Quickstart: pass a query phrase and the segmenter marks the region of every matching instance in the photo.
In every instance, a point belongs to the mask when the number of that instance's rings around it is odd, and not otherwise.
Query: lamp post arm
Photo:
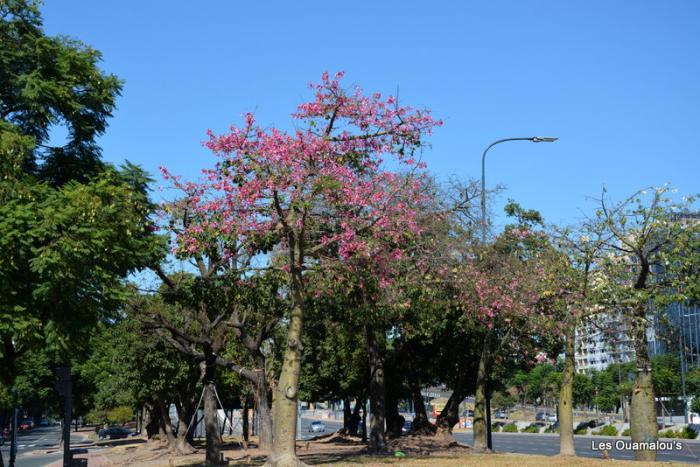
[[[511,141],[534,141],[534,137],[514,137],[512,138],[507,138],[498,140],[487,146],[482,155],[482,166],[481,189],[481,198],[482,242],[486,242],[487,227],[486,216],[486,201],[485,178],[485,161],[488,151],[494,146],[501,143]]]

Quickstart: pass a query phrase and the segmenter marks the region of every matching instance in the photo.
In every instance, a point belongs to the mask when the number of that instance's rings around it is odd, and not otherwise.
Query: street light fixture
[[[486,201],[485,178],[485,161],[488,151],[494,146],[501,143],[511,141],[529,141],[535,143],[547,142],[548,143],[557,141],[558,137],[549,137],[534,136],[530,137],[517,137],[501,139],[494,142],[487,146],[482,155],[482,168],[481,191],[481,199],[482,243],[486,244],[487,236]],[[492,442],[490,395],[488,384],[488,376],[485,401],[487,444],[488,449],[493,449]]]
[[[531,137],[518,137],[501,139],[494,142],[487,146],[482,155],[482,168],[481,191],[482,237],[482,242],[485,243],[487,234],[486,207],[485,173],[485,161],[488,151],[494,146],[501,143],[511,141],[529,141],[535,143],[547,142],[548,143],[557,141],[558,137],[548,137],[535,136]]]

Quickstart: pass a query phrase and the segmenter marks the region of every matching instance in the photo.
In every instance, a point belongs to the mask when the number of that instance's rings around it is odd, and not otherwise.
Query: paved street
[[[516,433],[493,433],[493,439],[494,449],[499,452],[509,452],[544,455],[557,455],[559,451],[559,439],[557,435]],[[676,461],[696,463],[700,460],[700,443],[684,443],[683,451],[659,452],[657,458],[661,461]],[[575,436],[575,443],[576,451],[579,456],[601,458],[601,452],[592,450],[590,445],[593,441],[597,443],[601,441],[615,441],[616,439],[601,437],[587,437]],[[608,452],[612,459],[633,460],[635,455],[629,451],[617,451],[613,449]],[[460,442],[471,445],[473,441],[473,432],[455,433],[455,438]]]
[[[61,430],[60,426],[54,426],[50,427],[38,427],[32,430],[18,433],[18,446],[16,462],[16,467],[39,467],[47,465],[62,458],[62,451],[50,454],[36,454],[35,451],[45,451],[54,448],[58,449],[61,437]],[[3,459],[6,466],[9,460],[10,447],[9,442],[0,448],[2,452]],[[72,432],[72,444],[83,440],[82,434],[76,438]]]

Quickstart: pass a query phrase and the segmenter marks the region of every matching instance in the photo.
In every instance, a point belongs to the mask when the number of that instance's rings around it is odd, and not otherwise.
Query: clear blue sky
[[[572,222],[594,206],[586,197],[599,195],[604,184],[618,198],[644,187],[669,182],[686,195],[700,190],[700,2],[692,0],[644,1],[412,1],[294,2],[272,1],[141,1],[47,0],[43,9],[46,33],[71,35],[104,52],[103,68],[127,82],[108,132],[101,141],[107,161],[130,159],[155,173],[160,164],[193,179],[214,160],[200,144],[207,128],[222,132],[245,111],[254,111],[262,123],[289,127],[288,115],[297,103],[309,97],[306,82],[317,80],[322,71],[346,70],[346,83],[358,84],[367,91],[395,92],[398,86],[403,103],[431,108],[446,124],[437,131],[425,159],[431,170],[440,176],[480,177],[480,153],[489,142],[503,137],[541,135],[561,137],[555,144],[506,143],[491,150],[487,166],[487,184],[501,183],[508,188],[495,207],[499,212],[508,197],[541,211],[549,222]]]

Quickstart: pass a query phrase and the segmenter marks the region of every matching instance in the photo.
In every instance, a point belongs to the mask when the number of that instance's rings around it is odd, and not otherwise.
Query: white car
[[[547,417],[547,421],[552,422],[556,422],[557,420],[557,415],[555,414],[548,414]]]

